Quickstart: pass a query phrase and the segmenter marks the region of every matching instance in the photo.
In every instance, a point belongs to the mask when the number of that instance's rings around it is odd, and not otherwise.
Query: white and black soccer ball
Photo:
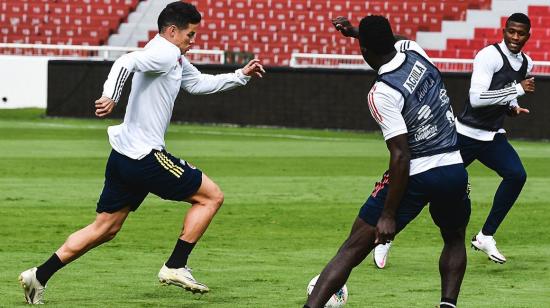
[[[335,308],[342,307],[347,303],[348,297],[348,293],[347,286],[345,285],[340,289],[336,292],[336,293],[332,295],[324,307],[327,308]],[[310,281],[307,287],[307,295],[310,295],[314,288],[319,277],[319,275],[317,275]]]

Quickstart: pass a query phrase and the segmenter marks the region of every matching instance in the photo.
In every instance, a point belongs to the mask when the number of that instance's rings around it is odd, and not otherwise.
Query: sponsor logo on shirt
[[[432,113],[431,108],[427,105],[423,105],[418,112],[418,117],[417,119],[424,122],[432,117],[431,115]]]
[[[411,94],[412,94],[414,90],[415,90],[427,69],[423,64],[418,61],[416,61],[408,77],[403,85],[409,92]]]
[[[429,124],[422,127],[416,132],[414,137],[416,141],[426,140],[431,138],[436,135],[436,134],[438,130],[437,126]]]

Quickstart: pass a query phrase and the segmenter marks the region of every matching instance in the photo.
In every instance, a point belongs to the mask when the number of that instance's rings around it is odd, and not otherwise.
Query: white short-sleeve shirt
[[[379,125],[382,131],[385,141],[399,135],[406,134],[408,131],[405,121],[401,113],[405,100],[401,93],[386,84],[382,82],[376,82],[371,89],[368,95],[367,101],[372,116]],[[462,159],[458,150],[453,152],[438,154],[430,156],[417,158],[410,161],[410,175],[417,174],[436,167],[462,163]],[[415,41],[403,40],[396,43],[395,48],[399,51],[394,58],[379,69],[378,74],[381,74],[395,70],[405,61],[405,55],[402,51],[409,50],[413,50],[417,52],[427,59],[431,61],[425,52]]]

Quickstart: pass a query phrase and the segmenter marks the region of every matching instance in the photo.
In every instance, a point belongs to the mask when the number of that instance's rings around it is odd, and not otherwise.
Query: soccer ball
[[[346,303],[348,299],[348,293],[347,286],[345,285],[340,289],[336,292],[336,293],[332,295],[324,307],[327,308],[334,308],[343,307]],[[314,288],[319,277],[319,275],[318,275],[312,279],[309,283],[307,287],[307,295],[310,295]]]

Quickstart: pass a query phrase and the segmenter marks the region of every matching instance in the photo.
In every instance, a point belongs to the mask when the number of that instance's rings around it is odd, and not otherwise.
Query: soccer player
[[[164,137],[169,124],[175,100],[180,88],[192,94],[208,94],[232,89],[246,84],[254,76],[261,77],[265,72],[259,60],[255,59],[233,73],[214,75],[202,74],[183,56],[193,45],[202,16],[193,5],[178,1],[167,5],[158,18],[159,33],[147,45],[144,50],[126,54],[115,61],[105,82],[102,96],[95,103],[97,117],[109,115],[120,98],[124,84],[130,73],[134,73],[129,101],[123,124],[109,127],[108,134],[112,150],[106,166],[105,184],[97,205],[97,214],[94,222],[69,236],[64,244],[43,264],[25,271],[19,277],[27,302],[31,304],[43,304],[44,291],[48,281],[55,272],[93,248],[114,238],[131,211],[136,211],[150,191],[164,199],[189,202],[191,206],[184,219],[182,231],[171,255],[159,271],[158,278],[162,283],[176,285],[189,291],[202,293],[210,291],[207,286],[195,280],[187,266],[187,260],[196,243],[200,239],[223,202],[223,194],[219,187],[206,175],[184,160],[175,157],[166,151]]]
[[[395,48],[395,39],[388,20],[381,16],[369,16],[362,19],[357,33],[362,55],[369,65],[378,72],[378,76],[368,95],[367,101],[372,115],[382,130],[390,155],[389,170],[384,175],[360,210],[349,235],[334,257],[323,270],[304,307],[318,308],[323,307],[329,298],[344,285],[354,267],[364,260],[377,243],[387,243],[422,211],[423,207],[428,203],[432,218],[440,230],[444,243],[439,263],[441,279],[441,298],[440,307],[455,307],[466,267],[465,230],[470,215],[470,205],[467,189],[468,176],[456,145],[455,121],[440,73],[417,43],[406,52],[398,52]]]
[[[387,243],[381,243],[376,246],[373,252],[373,259],[374,263],[377,268],[382,269],[387,265],[387,261],[392,242],[390,241]],[[354,27],[346,17],[340,16],[332,20],[332,22],[336,29],[341,32],[344,36],[349,37],[358,38],[359,32],[358,28]],[[396,41],[394,45],[395,49],[400,52],[403,52],[409,49],[414,48],[418,49],[418,44],[412,40],[408,40],[406,37],[399,35],[394,35],[395,41]]]
[[[487,254],[490,260],[501,264],[506,262],[505,256],[497,249],[494,235],[518,197],[526,181],[526,172],[517,153],[505,137],[504,120],[507,115],[513,117],[524,114],[528,114],[529,110],[519,106],[517,98],[535,91],[535,78],[527,78],[533,67],[532,59],[521,51],[530,36],[530,20],[525,14],[515,13],[509,17],[503,30],[503,42],[484,47],[475,57],[469,96],[464,109],[457,120],[458,143],[465,166],[469,165],[476,159],[503,178],[495,194],[491,210],[481,230],[471,240],[472,247]],[[391,243],[376,246],[374,255],[375,263],[380,269],[385,266]]]
[[[468,100],[462,113],[457,118],[458,143],[465,166],[470,165],[476,159],[503,178],[495,194],[490,212],[482,228],[472,239],[471,243],[473,247],[486,253],[490,259],[497,263],[506,263],[506,258],[498,250],[493,236],[518,197],[526,181],[526,172],[518,155],[505,136],[503,125],[506,115],[514,117],[523,114],[528,114],[529,110],[519,106],[517,99],[521,96],[535,91],[535,83],[534,78],[527,78],[533,67],[533,61],[521,51],[530,36],[530,19],[523,13],[514,13],[508,18],[503,31],[503,42],[485,47],[475,57]]]

